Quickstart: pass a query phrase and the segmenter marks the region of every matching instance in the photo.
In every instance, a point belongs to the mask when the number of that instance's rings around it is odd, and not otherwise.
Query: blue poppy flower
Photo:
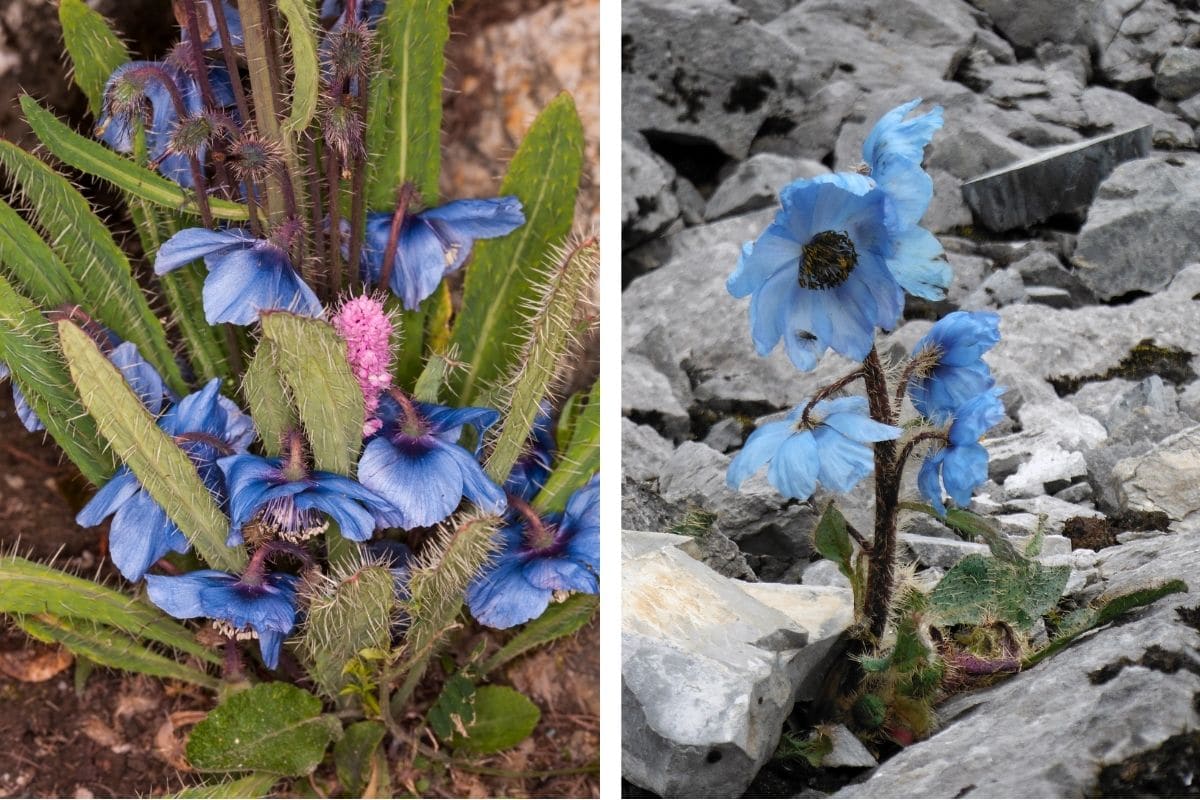
[[[203,304],[209,324],[227,322],[239,325],[249,325],[255,322],[262,311],[281,310],[305,316],[318,317],[324,313],[320,301],[294,269],[286,251],[273,241],[260,239],[243,229],[210,230],[203,228],[189,228],[178,232],[163,244],[156,257],[155,272],[161,276],[203,257],[209,271],[203,287]]]
[[[14,380],[11,386],[12,397],[16,414],[26,430],[32,433],[44,431],[45,427],[29,404],[24,394]],[[0,381],[11,377],[11,373],[6,363],[0,361]]]
[[[495,560],[468,588],[466,599],[471,612],[479,622],[493,628],[509,628],[539,617],[547,608],[555,592],[574,592],[597,594],[599,590],[600,545],[599,475],[575,492],[568,501],[564,512],[540,517],[528,507],[498,534],[499,553]]]
[[[942,495],[942,486],[958,506],[965,507],[970,503],[973,490],[988,479],[988,453],[979,441],[985,432],[1004,418],[1005,410],[999,398],[1004,388],[993,388],[968,401],[956,411],[948,432],[948,445],[927,454],[918,474],[918,487],[920,492],[941,515],[946,513]]]
[[[119,82],[137,75],[139,69],[148,67],[170,79],[180,94],[188,116],[201,114],[205,109],[199,84],[184,70],[168,62],[134,61],[122,65],[113,72],[105,86],[105,101],[96,128],[96,135],[117,152],[132,153],[134,148],[134,126],[133,111],[113,103],[114,94],[126,92],[116,87]],[[194,188],[189,157],[169,150],[171,136],[181,119],[168,91],[158,78],[137,78],[143,87],[142,93],[151,105],[150,117],[145,126],[145,138],[148,157],[164,176],[187,188]],[[215,101],[220,108],[232,108],[235,103],[230,77],[224,66],[213,64],[209,66],[209,79]],[[197,160],[203,165],[207,148],[202,146],[197,153]]]
[[[433,525],[445,519],[457,508],[464,497],[484,510],[499,513],[506,505],[504,492],[486,475],[478,461],[484,431],[499,420],[499,413],[491,409],[470,407],[458,409],[411,400],[398,394],[382,397],[378,414],[384,425],[366,444],[358,466],[358,478],[363,485],[383,498],[393,507],[387,512],[375,515],[381,524],[406,530]],[[468,425],[476,429],[476,453],[470,452],[458,444],[463,428]]]
[[[910,381],[908,392],[917,411],[932,421],[942,423],[968,401],[994,386],[994,380],[981,355],[999,342],[999,315],[993,312],[972,312],[956,311],[938,321],[913,349],[913,359],[920,359],[927,350],[929,359],[936,358],[926,370],[922,370]]]
[[[952,272],[948,263],[942,258],[943,249],[931,232],[917,226],[931,202],[933,191],[932,179],[921,167],[924,150],[943,123],[942,108],[938,107],[911,119],[904,118],[920,104],[921,98],[917,98],[886,113],[874,126],[863,145],[863,156],[872,178],[886,195],[885,218],[895,237],[897,252],[902,255],[890,261],[889,266],[897,282],[909,293],[930,300],[941,300],[952,279]]]
[[[759,355],[768,355],[782,337],[790,360],[801,370],[812,370],[827,347],[857,361],[863,361],[874,345],[876,327],[891,331],[899,321],[903,306],[903,292],[894,279],[888,263],[902,257],[884,218],[885,195],[864,175],[838,173],[794,182],[781,190],[781,208],[773,222],[755,242],[745,244],[736,269],[726,286],[735,297],[752,295],[750,311],[752,337]]]
[[[783,420],[764,424],[751,434],[742,450],[733,459],[727,471],[727,484],[735,489],[762,467],[769,464],[767,477],[772,486],[784,496],[804,500],[811,496],[819,483],[829,489],[843,493],[848,492],[874,470],[874,452],[868,444],[897,438],[902,433],[899,428],[877,422],[869,417],[867,399],[853,396],[821,401],[813,406],[806,427],[802,420],[806,402],[799,405]]]
[[[514,195],[500,198],[459,200],[420,212],[406,215],[402,223],[389,281],[390,290],[401,298],[406,309],[415,310],[423,300],[434,292],[444,276],[459,269],[470,254],[474,241],[506,235],[525,223],[521,202]],[[361,262],[362,278],[374,286],[380,280],[393,217],[391,212],[368,212]]]
[[[231,527],[227,544],[233,546],[243,542],[243,527],[252,521],[280,540],[294,543],[304,541],[328,529],[327,516],[337,522],[342,537],[356,541],[370,540],[375,528],[375,514],[386,514],[390,509],[387,502],[352,479],[332,473],[307,469],[300,448],[295,449],[283,458],[266,458],[247,454],[230,456],[217,461],[229,487]]]
[[[112,560],[123,576],[132,581],[140,579],[149,567],[169,552],[187,552],[191,546],[183,533],[143,488],[128,467],[121,467],[113,476],[78,513],[75,521],[84,528],[99,525],[108,516],[113,515],[109,536],[109,549]],[[213,379],[200,391],[187,396],[160,417],[157,424],[186,451],[207,488],[220,500],[224,495],[224,479],[215,465],[217,457],[228,451],[244,452],[253,440],[255,433],[251,419],[226,398],[219,394],[221,379]]]
[[[270,669],[276,669],[282,643],[296,625],[296,577],[285,573],[269,573],[259,581],[249,581],[218,570],[201,570],[178,576],[146,575],[149,599],[157,606],[177,619],[206,618],[214,620],[220,630],[236,639],[257,638],[264,664]]]
[[[202,43],[202,50],[216,50],[222,47],[219,28],[213,6],[213,0],[206,0],[195,4],[200,15],[199,19],[201,31],[211,31]],[[220,0],[230,38],[231,47],[241,47],[244,43],[243,28],[239,12],[235,4],[225,0]],[[185,21],[181,21],[182,40],[186,42],[190,39],[189,29]]]
[[[516,496],[526,501],[531,501],[543,487],[551,471],[556,444],[552,430],[551,406],[543,400],[540,406],[525,450],[515,463],[503,486],[505,493]]]

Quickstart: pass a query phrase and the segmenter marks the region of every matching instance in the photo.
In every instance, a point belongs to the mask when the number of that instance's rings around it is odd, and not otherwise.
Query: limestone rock
[[[762,208],[779,206],[778,194],[783,187],[795,180],[828,173],[829,169],[819,162],[808,159],[795,159],[769,153],[759,153],[738,164],[731,174],[722,181],[706,205],[704,215],[707,220],[713,220]]]
[[[1173,47],[1166,51],[1159,62],[1155,72],[1155,87],[1163,96],[1174,99],[1185,99],[1200,92],[1200,49],[1193,47]]]
[[[1200,518],[1200,425],[1184,430],[1160,443],[1146,454],[1119,462],[1114,469],[1112,476],[1122,508],[1148,512],[1163,511],[1173,520],[1186,521]]]

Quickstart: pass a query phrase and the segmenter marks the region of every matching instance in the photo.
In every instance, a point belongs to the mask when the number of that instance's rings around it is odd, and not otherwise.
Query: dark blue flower
[[[225,475],[229,487],[231,526],[228,544],[232,546],[243,542],[243,527],[252,521],[280,540],[297,543],[323,532],[328,526],[327,516],[336,522],[343,537],[356,541],[369,540],[375,529],[375,514],[387,514],[390,510],[387,502],[352,479],[333,473],[309,470],[304,463],[302,451],[297,447],[282,458],[265,458],[249,454],[230,456],[219,460],[218,465]]]
[[[359,0],[357,7],[359,20],[366,22],[372,30],[376,27],[386,8],[386,0]],[[346,0],[323,0],[320,12],[320,19],[327,20],[337,18],[335,25],[344,23],[344,18],[346,14]]]
[[[484,431],[499,419],[499,413],[490,409],[469,407],[460,409],[413,401],[397,393],[382,397],[379,414],[384,426],[365,446],[358,468],[359,482],[389,502],[393,509],[376,516],[382,525],[407,529],[430,526],[442,521],[456,509],[464,497],[484,510],[498,513],[506,506],[504,493],[486,474],[477,459]],[[471,453],[458,444],[463,427],[468,425],[476,429],[476,453]]]
[[[466,599],[471,612],[479,622],[494,628],[508,628],[539,617],[547,608],[555,592],[575,592],[597,594],[599,590],[600,544],[599,475],[571,496],[563,513],[540,517],[526,505],[499,534],[499,553],[495,560],[468,588]]]
[[[948,445],[929,453],[922,464],[918,474],[918,487],[920,492],[941,515],[946,513],[942,495],[942,486],[958,506],[965,507],[970,503],[973,490],[988,479],[988,453],[979,441],[985,432],[1004,418],[1005,412],[999,397],[1004,390],[1000,388],[993,388],[968,401],[956,411],[948,432]]]
[[[187,552],[191,546],[183,533],[143,488],[134,474],[126,467],[121,467],[114,475],[79,512],[75,522],[84,527],[99,525],[108,515],[113,515],[109,536],[109,550],[114,564],[128,580],[135,581],[141,578],[149,567],[169,552]],[[168,434],[187,452],[207,488],[220,500],[224,495],[224,480],[216,466],[216,458],[228,451],[244,452],[254,438],[253,422],[230,401],[219,394],[221,379],[213,379],[200,391],[186,397],[157,420],[159,427]]]
[[[827,347],[857,361],[863,360],[874,345],[876,327],[893,330],[903,310],[903,293],[890,272],[889,263],[908,259],[884,221],[885,194],[866,176],[838,173],[794,182],[781,190],[781,210],[757,241],[745,244],[735,272],[727,281],[727,289],[736,297],[752,296],[750,311],[752,337],[759,355],[768,355],[782,337],[789,357],[800,370],[811,370]]]
[[[213,6],[213,0],[203,0],[195,4],[199,14],[199,21],[201,32],[208,32],[201,45],[204,50],[216,50],[222,47],[219,28]],[[239,11],[234,4],[226,0],[220,0],[230,38],[231,47],[242,47],[244,43],[243,29]],[[189,30],[185,18],[180,21],[182,33],[182,40],[186,42],[190,39]]]
[[[389,282],[390,290],[401,298],[406,309],[415,310],[423,300],[432,294],[444,276],[460,268],[470,254],[474,240],[504,236],[526,222],[520,201],[514,196],[500,198],[459,200],[417,213],[407,214],[402,222]],[[361,263],[364,280],[373,285],[379,284],[393,217],[391,212],[368,213]]]
[[[117,152],[132,153],[134,148],[134,116],[136,104],[130,102],[128,95],[135,90],[150,102],[150,116],[145,125],[145,139],[148,156],[162,174],[184,187],[193,188],[190,160],[187,156],[169,150],[170,139],[180,121],[180,116],[168,90],[158,77],[164,77],[172,81],[181,96],[185,112],[190,116],[199,114],[205,110],[199,85],[186,71],[168,62],[134,61],[120,66],[112,73],[105,87],[105,102],[96,127],[96,135]],[[229,75],[224,66],[209,65],[209,78],[215,100],[220,108],[231,108],[235,102]],[[206,148],[202,146],[197,154],[198,162],[204,164]]]
[[[320,301],[294,269],[285,249],[272,241],[259,239],[243,229],[210,230],[202,228],[189,228],[178,232],[165,242],[158,252],[155,264],[155,274],[163,275],[203,257],[209,270],[203,288],[203,304],[209,324],[225,322],[241,325],[254,324],[262,311],[281,310],[312,317],[320,317],[323,311]]]
[[[994,380],[981,355],[999,342],[999,315],[993,312],[974,312],[956,311],[939,320],[913,348],[913,360],[927,360],[928,366],[917,371],[908,387],[909,394],[917,411],[932,421],[942,423],[967,401],[983,393],[994,385]]]
[[[249,581],[217,570],[201,570],[178,576],[146,575],[149,599],[157,606],[177,619],[208,618],[225,625],[218,627],[236,639],[258,638],[263,662],[270,669],[276,668],[282,643],[294,628],[296,620],[296,577],[285,573],[266,574],[260,581]]]
[[[922,102],[917,98],[888,112],[876,124],[863,144],[863,155],[871,177],[886,195],[885,218],[897,241],[897,247],[908,257],[889,260],[889,267],[897,282],[909,293],[930,300],[941,299],[952,278],[950,266],[941,256],[943,251],[935,236],[917,225],[928,208],[933,192],[932,178],[921,168],[924,150],[943,123],[941,106],[908,120],[904,118]]]
[[[855,396],[821,401],[813,406],[806,425],[803,420],[804,403],[798,406],[783,420],[766,423],[753,432],[727,469],[727,484],[735,489],[763,466],[769,464],[767,477],[772,486],[784,496],[804,500],[813,494],[818,483],[837,492],[848,492],[874,470],[874,455],[869,443],[895,439],[902,433],[899,428],[876,422],[867,415],[867,399]]]
[[[544,485],[551,471],[556,444],[552,430],[551,406],[543,400],[540,406],[525,450],[515,463],[503,487],[506,494],[514,495],[526,501],[532,501]]]

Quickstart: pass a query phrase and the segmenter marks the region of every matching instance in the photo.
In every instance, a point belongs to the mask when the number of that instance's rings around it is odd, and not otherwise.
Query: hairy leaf
[[[84,0],[59,0],[59,18],[66,50],[71,60],[73,78],[88,100],[89,109],[94,117],[99,118],[102,109],[104,87],[112,72],[119,66],[131,60],[130,53],[102,15],[89,7]]]
[[[365,648],[386,649],[390,641],[390,629],[395,602],[394,578],[384,566],[366,566],[354,571],[333,585],[320,587],[311,598],[300,644],[310,675],[319,691],[330,699],[336,698],[347,681],[343,668]]]
[[[455,674],[445,681],[441,691],[427,713],[428,724],[443,742],[449,742],[457,733],[466,731],[467,726],[474,722],[474,703],[476,687],[470,680],[461,674]]]
[[[290,49],[293,80],[292,85],[292,105],[285,129],[293,135],[298,134],[308,126],[316,111],[320,79],[313,5],[303,0],[278,0],[278,9],[286,21]]]
[[[334,758],[338,777],[347,797],[361,797],[370,780],[373,758],[387,730],[382,723],[372,720],[363,720],[350,725],[346,728],[343,736],[334,747]]]
[[[32,229],[11,206],[0,199],[0,269],[19,287],[23,294],[44,308],[53,308],[82,298],[82,290],[66,266],[50,248],[37,232]]]
[[[485,675],[494,671],[506,663],[538,647],[564,637],[572,635],[589,623],[595,615],[599,606],[599,597],[595,595],[577,593],[570,596],[564,602],[551,604],[541,616],[527,624],[480,668],[480,673]]]
[[[563,455],[541,491],[534,500],[534,506],[542,512],[563,511],[572,493],[586,484],[599,469],[600,463],[600,383],[598,379],[587,396],[587,403],[579,413],[572,431],[571,439],[563,451]]]
[[[1027,629],[1059,600],[1070,574],[1070,567],[1047,567],[1035,561],[1017,564],[978,554],[972,554],[962,559],[943,576],[928,598],[933,610],[943,624],[977,624],[991,616]]]
[[[457,735],[450,741],[453,746],[481,754],[495,753],[514,747],[530,735],[540,719],[540,710],[529,698],[514,689],[503,686],[483,686],[476,689],[473,705],[475,715],[473,722],[467,725],[467,736]]]
[[[284,434],[297,425],[296,415],[289,399],[287,390],[279,373],[274,354],[274,345],[264,337],[260,342],[243,377],[243,394],[259,435],[264,452],[269,456],[276,456],[280,454]]]
[[[242,778],[214,783],[202,784],[190,787],[176,794],[166,796],[171,798],[205,800],[229,798],[264,798],[270,796],[272,789],[279,780],[277,775],[258,773],[252,773]]]

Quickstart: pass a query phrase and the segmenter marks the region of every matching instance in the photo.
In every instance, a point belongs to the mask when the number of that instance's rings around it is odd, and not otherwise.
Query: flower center
[[[540,522],[536,525],[528,523],[525,526],[525,542],[527,550],[540,554],[547,554],[555,549],[558,544],[558,529],[556,525]]]
[[[329,523],[323,512],[310,508],[301,509],[296,506],[293,495],[271,498],[258,512],[256,523],[266,531],[285,542],[298,543],[306,541],[328,530]]]
[[[802,256],[799,263],[798,280],[800,286],[806,289],[828,290],[838,287],[846,281],[857,263],[857,254],[853,242],[845,232],[827,230],[815,234],[802,249]]]

